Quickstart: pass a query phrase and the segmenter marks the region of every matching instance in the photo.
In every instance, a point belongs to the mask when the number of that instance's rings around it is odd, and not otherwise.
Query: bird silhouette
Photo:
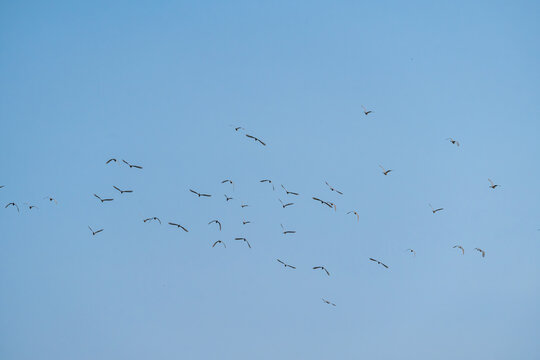
[[[188,230],[183,226],[179,224],[170,222],[168,224],[173,226],[177,226],[175,227],[180,228],[186,232],[188,232]]]
[[[131,168],[142,169],[143,169],[143,167],[138,165],[135,165],[131,164],[124,160],[121,160]]]
[[[266,143],[262,141],[258,138],[254,136],[247,134],[245,136],[254,140],[257,142],[258,142],[264,146],[266,146]]]
[[[285,268],[289,267],[293,269],[295,269],[297,268],[291,265],[287,264],[279,259],[277,259],[278,262],[284,265]]]
[[[243,241],[247,244],[250,249],[251,247],[251,246],[249,242],[246,238],[241,237],[239,238],[235,238],[235,240],[242,241]]]
[[[94,231],[89,225],[88,227],[92,233],[93,237],[94,236],[99,233],[103,231],[105,229],[100,229],[96,231]]]
[[[341,195],[342,195],[344,194],[340,191],[332,187],[329,183],[325,181],[326,185],[330,188],[330,190],[335,192]]]
[[[368,259],[370,260],[377,263],[378,264],[379,264],[385,267],[385,268],[389,268],[388,266],[378,260],[371,258]]]
[[[479,248],[477,248],[473,249],[479,251],[482,255],[482,257],[485,257],[485,251]]]
[[[116,164],[117,160],[116,158],[113,158],[109,159],[107,162],[106,160],[106,164],[108,164],[112,162],[115,162]]]
[[[387,175],[391,172],[392,172],[392,169],[387,170],[381,165],[379,165],[380,167],[383,171],[382,173],[386,176]]]
[[[415,256],[416,256],[416,252],[412,249],[408,248],[410,249],[405,250],[411,253]]]
[[[227,203],[229,200],[233,200],[233,198],[232,197],[228,197],[225,193],[224,196],[225,196]]]
[[[490,181],[490,185],[489,187],[493,189],[494,189],[499,186],[501,185],[495,184],[494,184],[492,180],[488,178],[489,183]]]
[[[459,141],[456,140],[452,138],[448,138],[445,140],[449,140],[450,142],[458,147],[460,146],[460,145]]]
[[[328,276],[330,276],[330,274],[327,269],[323,266],[316,266],[312,268],[315,269],[320,269],[325,271]]]
[[[229,179],[226,179],[220,182],[223,184],[226,183],[230,183],[232,185],[233,189],[234,192],[234,183],[233,181]]]
[[[371,110],[367,110],[362,104],[363,111],[366,116],[371,113],[373,112]]]
[[[322,297],[322,301],[327,304],[334,306],[335,306],[337,305],[333,303],[323,298]]]
[[[281,187],[285,190],[287,195],[293,195],[297,196],[300,194],[295,192],[289,191],[281,184]]]
[[[267,179],[260,180],[261,183],[265,183],[265,182],[273,185],[272,186],[273,190],[275,190],[275,188],[271,180]]]
[[[246,221],[244,220],[242,221],[243,225],[249,224],[252,222],[250,221]]]
[[[292,234],[296,233],[296,231],[286,230],[285,229],[283,225],[281,224],[280,224],[283,231],[284,236],[285,235],[288,234]]]
[[[282,203],[284,202],[280,199],[278,199],[281,204],[283,208],[287,208],[286,207],[294,205],[294,203]]]
[[[122,190],[115,186],[112,187],[121,193],[122,194],[127,193],[131,193],[134,191],[132,190]]]
[[[48,202],[55,202],[53,203],[58,204],[58,201],[55,199],[51,197],[45,197],[43,198],[50,201]]]
[[[219,229],[221,232],[222,226],[220,222],[220,221],[217,220],[213,220],[209,222],[208,225],[213,224],[211,223],[216,223],[219,227]]]
[[[113,201],[115,199],[109,198],[103,199],[99,196],[95,194],[94,195],[95,197],[99,199],[102,203],[105,202]]]
[[[431,209],[433,214],[438,213],[436,212],[444,210],[444,208],[436,208],[438,209],[433,208],[431,204],[429,204],[429,205]]]
[[[357,219],[357,222],[359,222],[359,214],[355,211],[350,211],[346,213],[349,214],[354,213],[352,214],[356,215]]]
[[[199,196],[197,197],[211,197],[211,195],[197,192],[197,191],[190,189],[190,193],[191,192],[195,194]]]
[[[12,206],[16,208],[19,213],[20,211],[18,206],[15,202],[11,202],[9,203],[4,207],[7,208],[10,206]]]
[[[216,246],[216,244],[217,244],[221,243],[225,249],[226,247],[226,246],[224,242],[220,240],[217,240],[212,246],[212,248]]]
[[[159,218],[155,217],[149,217],[151,218],[144,219],[143,222],[146,222],[144,223],[155,220],[159,222],[159,224],[161,224],[161,220]]]
[[[464,255],[464,251],[465,252],[463,247],[459,245],[456,245],[452,247],[455,248],[461,249],[462,253],[462,255]]]

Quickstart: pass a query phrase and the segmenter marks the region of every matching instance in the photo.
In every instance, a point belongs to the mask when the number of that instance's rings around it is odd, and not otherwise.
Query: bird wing
[[[343,193],[341,191],[335,190],[338,194],[343,195]]]
[[[175,223],[170,222],[167,224],[174,226],[179,226],[179,225]]]
[[[155,219],[161,224],[161,220],[160,219],[156,217]]]
[[[132,165],[133,167],[139,169],[143,169],[143,167],[141,166],[136,165]]]
[[[490,181],[491,186],[495,185],[494,184],[492,180],[488,178],[489,183]]]
[[[92,233],[94,233],[94,232],[90,226],[87,227],[91,230]]]
[[[119,187],[113,186],[113,188],[114,188],[120,192],[121,192],[123,191],[118,188]]]
[[[94,194],[94,196],[100,200],[102,200],[98,195]]]
[[[284,262],[279,259],[277,259],[278,262],[284,265],[286,265]]]
[[[381,165],[379,165],[381,169],[385,172],[386,172],[386,169]]]
[[[217,241],[211,246],[213,247],[218,243],[220,242],[218,241]]]
[[[255,137],[248,134],[244,135],[249,138],[256,139]]]
[[[330,275],[330,274],[327,269],[323,267],[324,271],[326,272],[329,277]]]
[[[191,189],[189,189],[190,191],[191,192],[198,195],[200,194],[195,191]]]
[[[94,233],[96,234],[101,232],[105,229],[101,229],[97,231]]]
[[[112,158],[113,159],[110,159],[105,163],[108,164],[112,161],[115,161],[116,163],[116,159]]]
[[[296,269],[296,267],[290,265],[286,265],[293,269]]]
[[[251,246],[248,240],[245,240],[245,241],[248,245],[249,248],[251,248]]]
[[[201,196],[207,197],[211,197],[211,195],[209,194],[201,194]]]
[[[255,139],[264,146],[267,146],[265,145],[267,144],[259,139]]]
[[[129,166],[131,165],[127,162],[128,161],[123,160],[122,159],[123,162]]]
[[[188,230],[184,227],[180,225],[178,226],[181,228],[186,232],[188,232]]]

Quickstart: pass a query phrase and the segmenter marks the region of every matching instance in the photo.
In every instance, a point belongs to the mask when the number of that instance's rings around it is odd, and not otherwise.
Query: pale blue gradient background
[[[3,1],[0,6],[0,186],[0,202],[36,203],[38,211],[0,209],[0,359],[58,359],[539,359],[540,355],[540,232],[539,187],[540,3],[533,1],[507,2],[342,2],[314,1],[153,2],[115,1],[71,2]],[[287,199],[281,190],[257,182],[266,176],[302,194],[294,207],[282,210],[277,198]],[[187,225],[189,234],[158,223],[143,224],[142,219],[153,216]],[[268,143],[266,149],[235,132],[229,125],[241,125]],[[113,156],[144,166],[142,171],[104,163]],[[337,213],[316,203],[311,195],[337,202]],[[188,192],[189,187],[214,194],[211,199],[199,199]],[[113,195],[113,203],[101,204],[91,194]],[[112,185],[136,190],[132,195],[118,196]],[[292,237],[281,236],[279,223],[298,232]],[[223,232],[206,223],[215,217],[223,220]],[[391,266],[389,271],[367,260],[375,256]],[[326,189],[325,179],[346,194],[342,197]],[[236,236],[247,236],[254,249],[232,240]],[[236,181],[236,192],[219,182],[227,177]],[[380,173],[379,163],[395,170],[387,178]],[[227,249],[209,247],[217,238],[226,241]],[[459,149],[444,140],[451,135],[463,143]],[[503,186],[493,191],[488,188],[488,176]],[[310,268],[326,264],[332,277]],[[433,216],[427,203],[446,208]],[[467,249],[464,257],[451,246],[460,243]],[[366,118],[361,111],[362,103],[375,111]],[[285,270],[276,257],[299,267]],[[92,238],[87,226],[106,230]],[[60,201],[56,206],[42,199],[50,194]],[[473,247],[485,248],[487,255],[483,260]],[[337,303],[337,308],[323,304],[321,296]],[[360,222],[345,211],[358,209]],[[224,192],[235,197],[235,202],[225,203]],[[404,251],[410,246],[418,252],[415,258]],[[240,209],[240,199],[252,206]],[[242,218],[254,223],[243,227]]]

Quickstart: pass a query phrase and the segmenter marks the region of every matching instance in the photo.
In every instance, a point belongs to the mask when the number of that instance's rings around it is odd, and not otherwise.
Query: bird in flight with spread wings
[[[121,160],[131,168],[142,169],[143,169],[143,167],[138,165],[131,164],[128,162],[124,160]]]
[[[127,193],[131,193],[134,191],[132,190],[122,190],[119,188],[115,186],[112,187],[121,193],[122,194]]]
[[[475,248],[474,250],[476,250],[482,254],[482,257],[485,257],[485,251],[479,248]]]
[[[489,187],[493,189],[494,189],[499,186],[501,185],[495,184],[494,184],[492,180],[488,178],[489,183],[490,181],[490,185]]]
[[[102,203],[107,202],[115,200],[111,198],[108,198],[104,199],[99,196],[96,194],[94,194],[95,197],[99,199]]]
[[[459,141],[456,140],[452,138],[448,138],[445,140],[449,140],[450,142],[458,147],[460,146],[460,145]]]
[[[346,213],[349,214],[353,213],[357,218],[357,222],[359,222],[359,214],[355,211],[350,211]]]
[[[107,162],[106,160],[106,164],[108,164],[112,162],[115,162],[116,164],[117,160],[116,158],[113,158],[109,159]]]
[[[100,229],[96,231],[94,231],[89,225],[88,227],[92,233],[93,237],[94,236],[99,233],[103,231],[105,229]]]
[[[209,194],[200,193],[194,190],[190,189],[189,188],[190,192],[191,192],[195,194],[199,197],[211,197],[211,195]]]
[[[281,187],[285,190],[287,195],[290,195],[288,194],[297,196],[300,194],[295,192],[289,191],[281,184]]]
[[[313,199],[320,202],[320,203],[336,210],[336,207],[334,203],[322,200],[318,198],[314,197],[311,198]]]
[[[327,304],[334,306],[336,306],[336,304],[329,301],[323,298],[322,297],[322,301]]]
[[[208,225],[213,224],[211,223],[216,223],[219,227],[219,229],[221,232],[222,226],[220,222],[220,221],[217,220],[213,220],[209,222]]]
[[[327,269],[323,266],[316,266],[312,268],[315,269],[320,269],[325,271],[328,276],[330,276],[330,274]]]
[[[368,259],[370,260],[377,263],[378,264],[384,266],[386,268],[390,268],[385,264],[383,263],[378,260],[371,258]]]
[[[331,191],[338,193],[338,194],[342,195],[344,194],[340,191],[331,186],[328,182],[325,181],[326,185],[330,188]]]
[[[259,181],[262,183],[266,183],[264,182],[271,184],[273,188],[274,191],[275,189],[275,188],[271,180],[269,179],[264,179]]]
[[[373,112],[374,111],[368,110],[362,105],[363,111],[366,116]]]
[[[188,230],[183,226],[179,224],[170,222],[168,224],[172,226],[177,226],[175,227],[180,228],[186,232],[188,232]]]
[[[9,203],[4,207],[7,208],[10,206],[12,206],[16,208],[19,213],[20,211],[18,206],[15,202],[11,202]]]
[[[277,259],[278,262],[284,265],[285,268],[289,267],[293,269],[295,269],[297,268],[291,265],[287,264],[279,259]]]
[[[444,208],[436,208],[438,209],[433,208],[431,204],[429,204],[429,205],[431,209],[433,214],[438,213],[436,212],[444,210]]]
[[[254,140],[256,141],[254,142],[258,142],[264,146],[266,146],[266,143],[262,141],[258,138],[254,136],[247,134],[245,136]]]
[[[242,241],[243,241],[247,244],[250,249],[251,247],[251,246],[249,242],[246,238],[240,237],[239,238],[235,238],[235,240]]]
[[[283,231],[284,236],[285,235],[288,234],[292,234],[296,233],[296,231],[286,230],[285,229],[283,225],[281,224],[280,224]]]
[[[287,208],[286,207],[294,205],[294,203],[290,202],[292,203],[282,203],[284,202],[280,199],[278,199],[281,204],[283,208]]]
[[[220,240],[217,240],[212,246],[212,248],[216,246],[216,244],[217,244],[221,243],[225,249],[226,247],[226,246],[224,242]]]
[[[460,245],[457,245],[453,246],[453,248],[457,248],[461,250],[462,251],[462,255],[464,255],[464,251],[465,252],[463,247]]]
[[[151,221],[155,220],[159,222],[159,224],[161,224],[161,220],[157,217],[149,217],[151,218],[147,218],[142,221],[145,222],[145,223]]]
[[[382,173],[386,176],[387,175],[394,170],[391,169],[387,170],[381,165],[379,165],[380,167],[383,171]]]
[[[233,189],[234,192],[234,183],[233,181],[229,179],[226,179],[220,182],[223,184],[226,183],[230,183],[232,185]]]

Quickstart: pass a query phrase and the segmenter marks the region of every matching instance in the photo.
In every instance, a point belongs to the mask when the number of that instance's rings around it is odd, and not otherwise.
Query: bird
[[[371,110],[367,110],[362,104],[363,111],[366,116],[371,113],[373,112]]]
[[[135,165],[131,164],[124,160],[121,160],[131,168],[143,169],[143,167],[138,165]]]
[[[335,306],[337,305],[333,303],[323,298],[322,297],[322,301],[327,304],[334,306]]]
[[[485,251],[479,248],[477,248],[473,249],[479,251],[482,255],[482,257],[485,257]]]
[[[392,173],[392,169],[387,170],[381,165],[379,165],[382,170],[383,170],[383,173],[385,176],[388,175],[391,171]]]
[[[102,203],[105,202],[109,201],[113,201],[114,199],[111,198],[103,199],[99,196],[95,194],[94,195],[95,197],[99,199]]]
[[[0,185],[0,189],[5,187],[5,185]]]
[[[247,204],[243,204],[242,202],[241,207],[242,208],[244,208],[250,206]]]
[[[285,207],[290,206],[294,205],[294,203],[284,203],[280,200],[282,199],[278,199],[280,203],[281,203],[283,208],[287,208]]]
[[[389,268],[388,266],[378,260],[371,258],[368,259],[370,260],[377,263],[378,264],[379,264],[385,267],[385,268]]]
[[[495,184],[494,184],[492,180],[488,178],[488,182],[489,181],[491,185],[489,187],[493,189],[494,189],[499,186],[501,185]]]
[[[460,146],[460,145],[459,141],[456,140],[452,138],[448,138],[445,140],[449,140],[450,142],[458,147]]]
[[[326,185],[331,189],[329,190],[336,192],[341,195],[342,195],[344,194],[340,191],[332,187],[329,183],[325,181]]]
[[[293,268],[291,269],[295,269],[297,268],[291,265],[287,264],[279,259],[277,259],[278,262],[284,265],[285,269],[287,267]]]
[[[234,192],[234,183],[233,181],[229,179],[226,179],[220,182],[223,184],[226,183],[230,183],[232,185],[233,189]]]
[[[429,205],[432,210],[432,213],[435,214],[436,212],[444,210],[444,208],[440,208],[434,209],[430,203]]]
[[[311,198],[317,201],[322,202],[320,203],[329,206],[327,207],[332,207],[331,203],[326,201],[324,201],[318,198],[314,197]]]
[[[244,241],[246,244],[247,242],[248,247],[251,248],[251,246],[249,242],[246,238],[235,238],[235,240]]]
[[[115,186],[112,187],[114,188],[120,192],[121,194],[126,193],[131,193],[134,191],[132,190],[122,190]]]
[[[288,194],[297,196],[300,194],[295,192],[289,191],[281,184],[281,187],[285,190],[287,195],[290,195]]]
[[[209,222],[208,225],[213,224],[211,223],[216,223],[219,227],[219,229],[221,232],[222,226],[220,222],[220,221],[217,220],[213,220]]]
[[[180,228],[186,232],[188,232],[188,230],[183,226],[175,223],[169,222],[168,224],[173,226],[177,226],[175,227]]]
[[[200,196],[206,197],[210,197],[212,196],[208,194],[198,193],[198,192],[191,189],[190,188],[190,192],[194,193],[195,194],[199,196],[197,197],[202,197]]]
[[[38,207],[27,203],[24,204],[27,205],[30,211],[31,210],[34,208],[39,209]]]
[[[20,211],[18,206],[15,202],[11,202],[9,203],[4,207],[7,208],[10,206],[12,206],[16,208],[19,213]]]
[[[144,219],[143,222],[145,222],[145,223],[150,221],[157,220],[161,225],[161,220],[159,218],[155,217],[149,217],[151,218]]]
[[[51,197],[45,197],[43,198],[49,200],[49,202],[55,202],[53,203],[58,204],[58,201],[55,199]]]
[[[117,160],[116,158],[113,158],[109,159],[107,162],[106,160],[106,164],[109,164],[111,162],[115,162],[116,164]]]
[[[463,256],[464,254],[464,248],[463,247],[459,245],[455,245],[454,247],[453,245],[453,248],[457,248],[461,249],[462,253]]]
[[[296,231],[286,230],[285,229],[282,224],[280,224],[282,228],[283,232],[284,235],[288,234],[292,234],[296,233]]]
[[[257,142],[258,142],[264,146],[266,146],[266,143],[262,141],[256,137],[252,136],[253,135],[246,134],[246,137],[253,139]]]
[[[252,222],[250,221],[246,221],[244,220],[242,221],[243,225],[249,224]]]
[[[275,189],[274,185],[273,185],[271,180],[267,179],[260,180],[261,184],[262,183],[266,182],[272,184],[273,190],[275,190]]]
[[[325,271],[328,276],[330,276],[330,274],[327,269],[323,266],[316,266],[312,268],[315,269],[320,269]]]
[[[99,233],[103,231],[105,229],[102,229],[95,231],[89,226],[88,227],[92,233],[93,237],[94,236]]]
[[[357,219],[357,223],[359,220],[359,214],[355,211],[350,211],[346,213],[349,214],[354,213],[352,214],[356,215]]]
[[[415,257],[416,253],[413,249],[408,248],[410,249],[405,250],[411,253],[412,253]]]
[[[232,197],[228,197],[225,193],[224,195],[226,199],[226,201],[233,200],[233,198]]]
[[[220,240],[217,240],[212,246],[212,248],[215,247],[216,244],[221,243],[225,249],[226,247],[226,246],[224,242]]]

